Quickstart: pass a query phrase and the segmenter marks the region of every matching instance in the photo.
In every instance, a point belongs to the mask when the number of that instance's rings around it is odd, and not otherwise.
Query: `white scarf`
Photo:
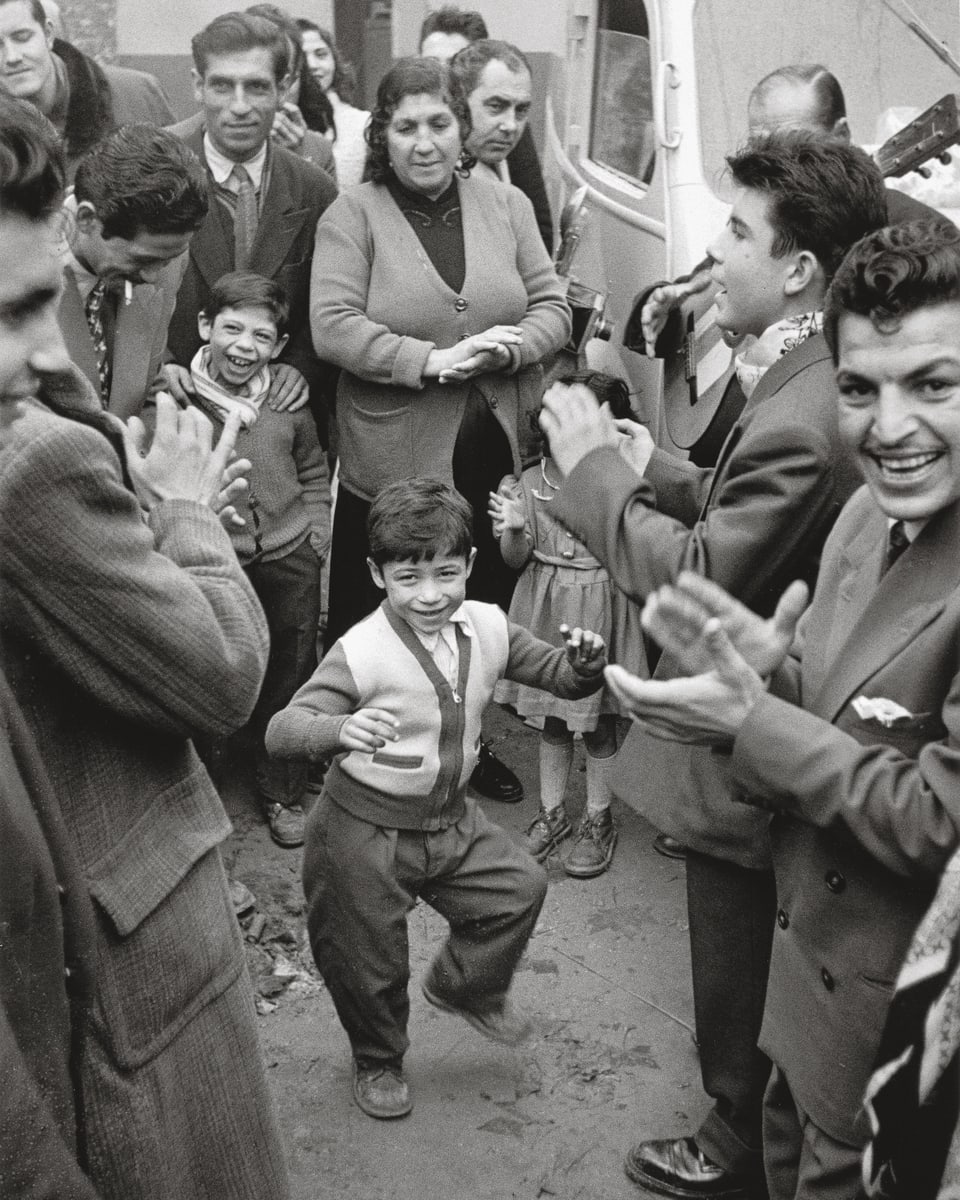
[[[204,398],[214,407],[224,420],[235,410],[240,411],[243,428],[249,428],[256,421],[263,401],[269,393],[272,381],[269,365],[265,365],[247,381],[240,392],[229,391],[213,379],[210,373],[210,345],[204,345],[198,351],[191,363],[190,367],[193,384],[198,394]]]

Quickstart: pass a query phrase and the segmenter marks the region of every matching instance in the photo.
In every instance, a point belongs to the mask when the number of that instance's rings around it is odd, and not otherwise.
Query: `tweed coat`
[[[118,300],[112,348],[109,411],[123,420],[140,413],[146,400],[164,385],[160,369],[164,359],[168,327],[176,302],[178,290],[188,262],[185,254],[163,267],[156,284],[146,283],[133,286],[130,303],[126,304],[122,297]],[[65,267],[63,289],[58,316],[58,322],[72,361],[84,374],[99,396],[99,379],[95,348],[86,319],[83,303],[73,272]]]
[[[797,1105],[832,1136],[851,1145],[861,1145],[866,1129],[856,1116],[878,1048],[896,977],[914,930],[932,900],[940,872],[960,840],[960,502],[934,516],[894,566],[881,577],[888,522],[864,489],[850,501],[827,544],[821,578],[812,604],[801,624],[794,658],[777,675],[736,738],[730,760],[734,798],[778,813],[771,828],[779,907],[760,1046],[784,1071]],[[910,714],[888,725],[859,715],[853,702],[861,697],[894,701]]]
[[[336,196],[336,186],[324,171],[282,147],[270,146],[270,182],[262,204],[249,269],[274,280],[283,287],[289,305],[288,342],[277,361],[295,366],[305,377],[313,390],[328,384],[328,375],[314,353],[309,326],[309,290],[316,228],[319,217]],[[213,181],[208,171],[210,202],[208,214],[191,241],[185,272],[169,328],[168,347],[172,360],[187,367],[201,344],[196,318],[209,302],[211,288],[221,276],[234,270],[234,249],[232,233],[228,238],[225,213],[215,194]],[[203,161],[203,128],[192,119],[170,127]]]
[[[230,827],[222,805],[190,742],[191,735],[223,735],[241,725],[253,708],[268,655],[266,622],[223,529],[210,509],[182,499],[160,503],[145,517],[123,482],[115,449],[100,432],[35,406],[15,423],[0,454],[0,632],[10,684],[45,761],[96,915],[96,990],[81,1052],[79,1087],[88,1170],[101,1195],[119,1200],[188,1200],[218,1196],[259,1200],[287,1196],[283,1161],[257,1043],[251,991],[218,848]]]
[[[24,723],[4,677],[0,673],[0,1080],[0,1195],[27,1200],[95,1200],[95,1192],[78,1159],[78,1116],[74,1080],[81,1031],[93,996],[95,950],[93,907],[35,744]]]
[[[858,471],[839,443],[834,370],[823,335],[814,336],[783,357],[764,374],[732,429],[714,469],[703,471],[656,450],[642,480],[613,448],[593,451],[570,473],[555,501],[555,513],[608,569],[616,585],[640,603],[654,588],[674,580],[682,569],[692,569],[715,581],[758,612],[768,616],[785,587],[795,579],[815,581],[823,543],[841,508],[859,482]],[[770,867],[765,814],[728,804],[727,762],[709,751],[653,738],[634,726],[617,756],[611,779],[619,795],[642,811],[658,827],[700,852],[754,868]],[[656,677],[670,677],[671,663],[665,657],[657,664]]]

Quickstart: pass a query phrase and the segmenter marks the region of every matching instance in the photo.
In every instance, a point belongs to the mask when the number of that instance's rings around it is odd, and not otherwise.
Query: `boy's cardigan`
[[[470,390],[478,390],[508,437],[516,474],[521,473],[521,449],[529,440],[528,415],[539,410],[543,386],[540,362],[562,348],[570,334],[570,315],[562,284],[543,245],[529,200],[515,187],[474,176],[459,180],[466,272],[459,294],[446,285],[385,185],[366,183],[341,194],[318,222],[311,286],[311,328],[318,357],[343,368],[336,393],[341,481],[351,493],[369,501],[387,484],[403,478],[434,476],[452,484],[453,452]],[[511,371],[480,374],[460,384],[422,378],[429,353],[499,324],[519,325],[523,342],[513,350]]]
[[[463,815],[466,787],[478,758],[481,719],[498,679],[504,677],[569,698],[578,698],[603,686],[603,673],[585,679],[575,672],[563,650],[550,646],[514,623],[495,605],[467,600],[455,615],[459,662],[458,686],[453,690],[414,631],[386,603],[338,640],[312,677],[271,721],[266,736],[267,752],[280,757],[314,760],[339,747],[339,731],[347,715],[370,706],[388,711],[399,721],[399,739],[374,753],[341,752],[328,773],[324,788],[331,799],[356,817],[384,827],[433,831],[455,824]]]

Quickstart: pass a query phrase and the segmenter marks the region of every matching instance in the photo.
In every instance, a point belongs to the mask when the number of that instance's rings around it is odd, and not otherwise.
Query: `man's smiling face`
[[[837,330],[839,352],[837,375],[841,435],[857,456],[866,481],[879,507],[890,518],[919,523],[960,499],[960,302],[947,302],[918,309],[900,318],[897,327],[881,332],[868,317],[847,313],[840,317]]]

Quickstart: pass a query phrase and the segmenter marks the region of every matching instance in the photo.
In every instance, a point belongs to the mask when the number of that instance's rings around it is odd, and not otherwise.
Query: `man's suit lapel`
[[[256,237],[252,251],[250,269],[273,279],[285,263],[290,246],[299,233],[310,210],[300,203],[300,197],[294,195],[292,187],[293,181],[291,166],[282,152],[274,148],[271,152],[272,160],[268,190],[260,213]]]
[[[215,186],[207,165],[203,149],[204,130],[202,126],[183,140],[198,156],[204,164],[208,185],[209,212],[201,227],[191,239],[189,255],[208,287],[212,287],[223,275],[233,271],[234,248],[227,238],[219,212]]]
[[[701,513],[701,519],[711,503],[715,493],[725,477],[735,450],[760,404],[778,391],[797,374],[813,364],[829,357],[829,350],[822,335],[815,335],[782,357],[767,370],[748,399],[739,418],[732,428],[719,454],[713,474],[709,491]]]
[[[100,387],[97,360],[91,336],[87,325],[83,302],[73,272],[66,268],[63,273],[64,289],[61,297],[58,322],[71,359],[87,378],[99,397]]]
[[[162,318],[161,311],[164,297],[161,289],[153,285],[143,284],[134,287],[130,304],[125,304],[122,295],[118,300],[117,315],[113,348],[110,409],[125,417],[128,409],[137,413],[153,380],[147,376],[151,366],[150,353],[156,327]]]
[[[951,592],[960,586],[960,501],[930,520],[908,551],[886,574],[880,575],[885,552],[887,522],[878,510],[846,548],[847,570],[839,581],[833,632],[825,652],[828,669],[817,694],[808,698],[812,711],[831,721],[872,676],[898,655],[942,611]]]

